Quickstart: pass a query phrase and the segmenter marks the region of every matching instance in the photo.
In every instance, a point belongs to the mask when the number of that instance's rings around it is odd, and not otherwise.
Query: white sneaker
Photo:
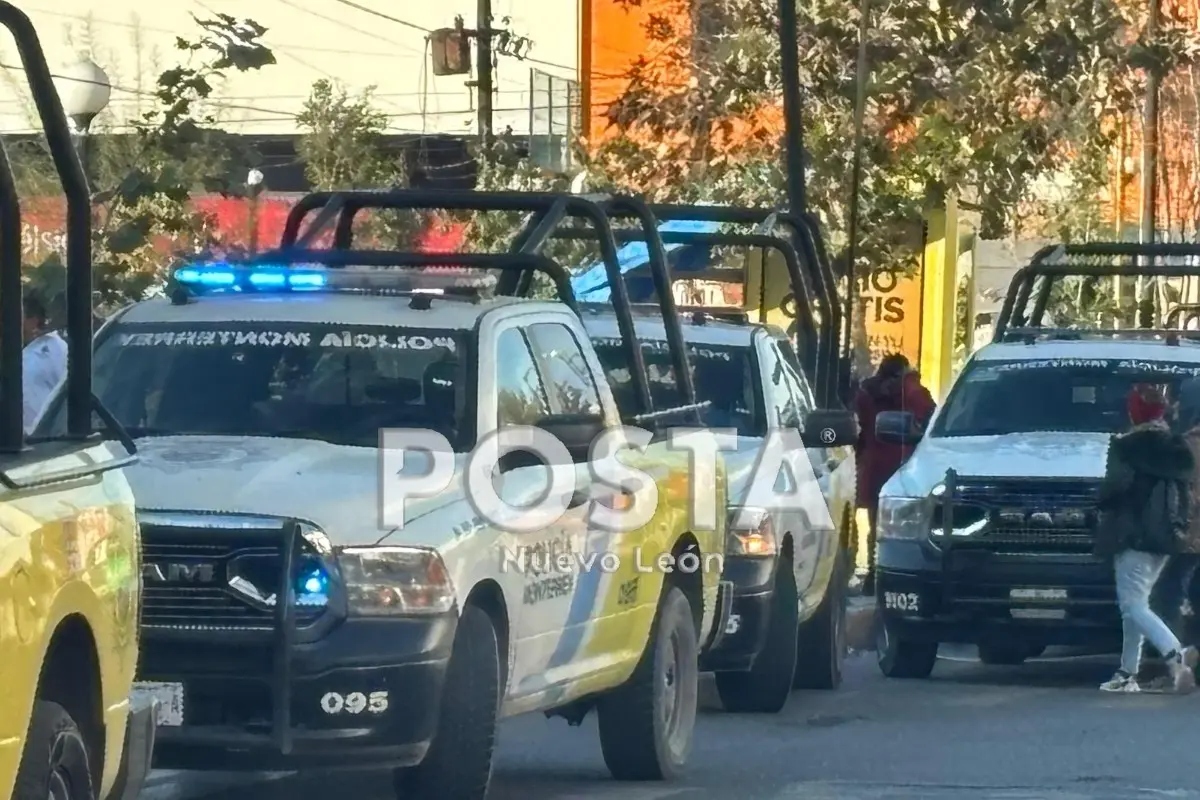
[[[1196,689],[1196,678],[1195,671],[1200,655],[1195,648],[1187,647],[1180,653],[1175,654],[1168,664],[1173,687],[1175,693],[1184,694],[1190,693]]]
[[[1111,679],[1102,684],[1099,688],[1102,692],[1117,693],[1137,693],[1142,690],[1135,677],[1123,671],[1118,670]]]

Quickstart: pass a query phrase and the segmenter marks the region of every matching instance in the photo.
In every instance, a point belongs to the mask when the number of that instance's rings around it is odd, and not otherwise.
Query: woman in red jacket
[[[882,442],[875,437],[875,418],[881,411],[908,411],[912,413],[917,426],[924,429],[937,405],[903,354],[892,354],[883,358],[875,375],[861,383],[855,398],[855,409],[860,427],[860,436],[856,445],[857,481],[857,507],[867,509],[870,522],[868,541],[868,569],[863,586],[864,593],[873,593],[877,510],[880,492],[887,481],[911,455],[912,446]]]

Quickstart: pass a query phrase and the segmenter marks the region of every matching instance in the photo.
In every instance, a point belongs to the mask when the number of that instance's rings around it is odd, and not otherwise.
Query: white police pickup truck
[[[1119,646],[1121,631],[1111,564],[1093,555],[1097,495],[1111,435],[1129,428],[1127,400],[1135,384],[1153,384],[1172,395],[1183,380],[1200,375],[1200,345],[1178,337],[1147,338],[1141,331],[1030,331],[1025,335],[985,346],[969,360],[922,436],[914,432],[911,416],[905,412],[881,412],[876,428],[879,439],[918,444],[910,459],[882,488],[879,510],[877,596],[882,625],[877,627],[880,669],[890,677],[925,678],[934,667],[940,642],[976,644],[985,663],[1018,664],[1050,645]]]
[[[783,708],[793,688],[834,689],[840,684],[845,645],[846,555],[854,521],[856,424],[852,412],[820,409],[784,332],[772,326],[720,319],[702,311],[680,313],[698,401],[709,403],[702,420],[711,429],[727,429],[736,435],[736,449],[723,453],[729,480],[727,553],[724,576],[734,584],[734,601],[725,637],[701,659],[702,668],[716,672],[716,686],[727,711],[776,713]],[[616,393],[619,405],[632,386],[614,315],[606,306],[589,306],[583,316],[585,324]],[[667,406],[678,400],[667,354],[665,330],[660,318],[643,314],[635,322],[656,393]],[[766,484],[753,487],[764,445],[772,435],[801,432],[804,447],[789,448],[783,453],[787,468],[766,476]],[[819,487],[818,506],[772,507],[761,489],[785,495],[804,479],[816,479]]]
[[[397,792],[406,798],[482,799],[489,783],[497,717],[571,707],[596,709],[605,761],[618,779],[653,780],[673,776],[687,758],[696,714],[698,648],[713,636],[720,569],[695,569],[723,552],[724,518],[711,530],[688,527],[688,497],[705,494],[724,507],[724,484],[698,485],[685,451],[665,458],[635,451],[622,462],[652,474],[660,500],[648,523],[627,533],[612,535],[591,524],[590,510],[624,508],[634,499],[624,491],[591,480],[589,447],[597,436],[621,423],[603,370],[577,315],[565,303],[446,294],[362,291],[357,270],[194,265],[176,270],[172,296],[139,302],[113,318],[97,336],[96,391],[137,440],[142,460],[129,476],[139,502],[145,584],[139,680],[162,701],[156,766],[185,769],[294,769],[329,766],[395,767]],[[477,514],[465,488],[467,455],[482,440],[511,426],[537,426],[562,440],[578,481],[564,495],[565,515],[531,532],[513,533]],[[445,437],[455,452],[448,484],[405,507],[403,525],[379,523],[389,481],[433,466],[433,460],[381,457],[380,429],[423,429]],[[502,498],[520,507],[545,489],[548,468],[539,461],[503,458],[492,486]],[[369,287],[380,287],[381,270],[369,270]],[[51,410],[45,425],[61,424],[61,409]]]

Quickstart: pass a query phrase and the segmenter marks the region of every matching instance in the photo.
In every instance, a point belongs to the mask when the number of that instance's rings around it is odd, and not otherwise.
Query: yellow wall
[[[927,230],[925,244],[925,269],[922,305],[922,331],[920,367],[922,380],[937,402],[943,400],[951,384],[954,349],[957,262],[958,258],[958,213],[956,201],[951,196],[943,208],[932,210],[927,217]]]

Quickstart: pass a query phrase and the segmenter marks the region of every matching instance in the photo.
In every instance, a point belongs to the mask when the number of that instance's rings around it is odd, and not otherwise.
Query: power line
[[[90,15],[84,15],[27,6],[27,10],[42,14],[84,22],[90,21],[98,24],[136,30],[142,30],[179,36],[179,31],[145,24],[139,22],[125,22],[100,18]],[[317,46],[306,44],[278,42],[267,42],[271,49],[289,49],[336,54],[385,58],[395,58],[396,54],[392,52],[367,51]]]
[[[350,25],[343,21],[312,10],[289,0],[275,0],[278,2],[297,11],[305,13],[330,23],[369,37],[412,52],[419,52],[411,46],[388,38],[373,32]]]
[[[378,18],[414,30],[418,30],[427,34],[432,34],[433,29],[395,17],[358,4],[352,0],[333,0],[341,4]],[[497,51],[497,55],[505,55],[512,59],[520,61],[528,61],[532,64],[538,64],[549,67],[555,67],[559,70],[574,71],[576,67],[571,67],[551,61],[546,61],[527,55],[515,55],[511,53],[506,53]]]
[[[377,17],[426,34],[432,33],[432,29],[404,20],[400,19],[361,5],[350,0],[334,0],[338,3]]]
[[[280,50],[281,55],[294,61],[302,66],[315,72],[331,80],[336,80],[334,76],[327,72],[319,68],[302,58],[294,54]],[[200,0],[193,0],[193,2],[207,13],[215,17],[220,15]]]
[[[419,98],[423,96],[436,97],[460,97],[467,93],[466,87],[460,90],[433,92],[413,92],[371,93],[371,98]],[[220,102],[226,102],[247,99],[257,99],[269,101],[284,100],[307,100],[311,94],[288,94],[272,95],[256,94],[254,95],[223,95]],[[519,89],[498,89],[494,93],[500,95],[526,95],[530,92],[527,87]],[[133,97],[115,97],[110,100],[110,105],[114,103],[132,103],[138,101]],[[0,98],[0,106],[16,104],[22,102],[18,99],[6,98]],[[139,92],[143,95],[152,95],[154,92]],[[306,65],[315,69],[313,65]]]
[[[297,113],[249,105],[206,99],[200,102],[220,108],[232,110],[244,110],[275,115],[271,120],[296,119]],[[469,109],[404,112],[383,115],[391,118],[427,115],[442,116],[474,113],[475,109]],[[112,91],[138,96],[156,98],[158,93],[109,84]],[[580,104],[548,104],[543,106],[533,106],[532,110],[578,109]],[[76,77],[51,74],[51,78],[95,85],[105,85],[100,82]],[[531,110],[530,105],[495,109],[499,112],[514,112]],[[4,69],[24,72],[24,67],[0,62],[0,69]],[[522,93],[526,90],[510,90],[514,93]],[[419,92],[404,96],[419,96]]]
[[[107,85],[112,91],[139,96],[157,98],[158,94],[152,91],[142,90],[70,76],[66,76],[52,73],[51,78],[58,80],[63,80],[100,86]],[[243,104],[227,103],[217,100],[205,99],[198,102],[221,108],[232,110],[244,110],[295,118],[295,113]],[[24,67],[0,62],[0,69],[24,72]]]

